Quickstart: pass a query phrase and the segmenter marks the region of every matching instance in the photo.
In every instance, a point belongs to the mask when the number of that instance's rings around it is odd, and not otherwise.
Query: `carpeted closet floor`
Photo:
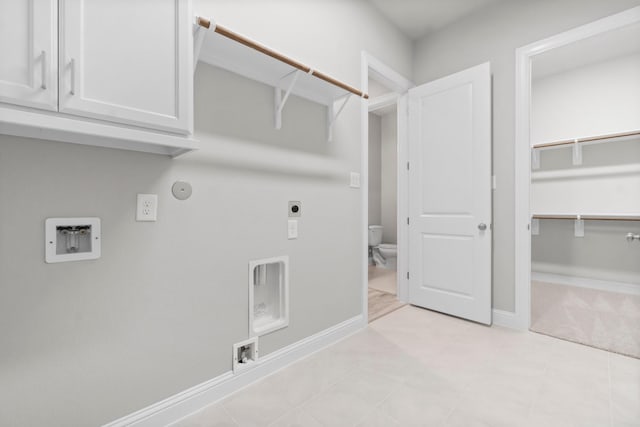
[[[640,296],[536,281],[532,281],[531,310],[531,330],[540,333],[634,357],[640,358]]]

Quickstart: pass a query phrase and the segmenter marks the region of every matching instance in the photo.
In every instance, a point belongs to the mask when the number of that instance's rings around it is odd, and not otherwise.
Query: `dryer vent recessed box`
[[[100,218],[48,218],[45,223],[45,262],[52,263],[96,259],[100,257],[101,251],[101,243]]]
[[[289,322],[288,270],[289,260],[287,255],[271,258],[252,261],[249,264],[249,333],[250,337],[260,336],[288,326]]]

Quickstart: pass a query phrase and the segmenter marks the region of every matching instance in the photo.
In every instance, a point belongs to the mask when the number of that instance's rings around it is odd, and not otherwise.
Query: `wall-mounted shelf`
[[[640,137],[640,130],[624,132],[578,138],[571,140],[563,140],[533,144],[532,147],[532,168],[537,170],[540,166],[540,159],[539,150],[554,149],[568,147],[573,147],[573,164],[578,165],[582,164],[582,146],[585,144],[589,144],[615,142],[633,139]]]
[[[333,124],[351,96],[355,95],[366,99],[368,95],[353,87],[254,41],[217,24],[208,18],[196,17],[195,34],[195,60],[225,69],[248,78],[271,86],[275,88],[274,106],[275,110],[274,119],[276,129],[280,128],[282,110],[288,98],[292,94],[327,106],[327,138],[331,140]]]
[[[584,221],[640,221],[640,213],[636,214],[613,214],[609,213],[603,214],[564,214],[548,213],[544,214],[540,213],[536,213],[531,215],[531,235],[540,235],[540,220],[574,220],[574,235],[577,237],[584,237]]]
[[[609,221],[640,221],[640,213],[636,214],[551,214],[533,214],[532,219],[545,219],[568,220],[574,220],[579,219],[586,220]]]

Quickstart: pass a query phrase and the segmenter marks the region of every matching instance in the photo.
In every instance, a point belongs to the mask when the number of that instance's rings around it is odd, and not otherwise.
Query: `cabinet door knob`
[[[478,229],[481,231],[485,231],[487,229],[487,225],[485,223],[481,223],[478,225]]]

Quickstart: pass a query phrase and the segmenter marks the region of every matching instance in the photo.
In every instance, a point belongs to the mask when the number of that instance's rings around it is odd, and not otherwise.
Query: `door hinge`
[[[407,170],[410,170],[410,162],[407,162]]]
[[[410,276],[409,272],[406,273],[407,280],[409,280]]]
[[[407,225],[410,225],[410,219],[411,218],[407,217]]]

